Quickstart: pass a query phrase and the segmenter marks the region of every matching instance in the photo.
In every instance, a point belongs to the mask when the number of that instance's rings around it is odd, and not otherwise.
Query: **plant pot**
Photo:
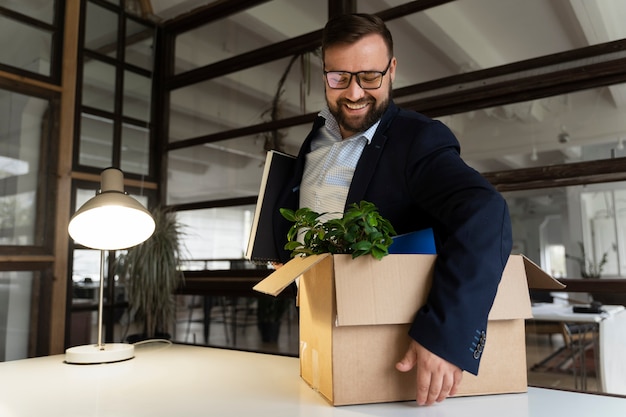
[[[258,326],[261,336],[262,342],[267,343],[276,343],[278,340],[280,328],[280,322],[259,322]]]
[[[126,342],[132,344],[143,341],[150,340],[161,339],[170,340],[172,336],[168,333],[162,332],[157,332],[154,337],[150,338],[144,333],[140,334],[132,334],[127,336],[126,338]]]

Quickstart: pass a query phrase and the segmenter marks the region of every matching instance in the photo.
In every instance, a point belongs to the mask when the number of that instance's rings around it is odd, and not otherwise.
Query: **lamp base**
[[[68,348],[65,353],[65,362],[71,364],[95,364],[115,362],[131,359],[134,357],[134,346],[130,344],[120,343],[109,343],[98,346],[97,344],[91,345],[85,345]]]

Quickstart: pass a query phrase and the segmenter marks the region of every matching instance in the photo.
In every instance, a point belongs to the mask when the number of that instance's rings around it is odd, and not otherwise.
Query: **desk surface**
[[[573,305],[552,303],[541,303],[532,306],[533,319],[539,320],[569,322],[586,323],[597,323],[607,318],[614,316],[625,309],[625,307],[620,305],[618,306],[608,305],[602,306],[603,313],[573,313]]]
[[[323,417],[329,416],[350,417],[366,416],[473,417],[552,417],[556,416],[581,417],[597,416],[610,417],[623,417],[626,409],[626,399],[537,388],[530,388],[528,394],[520,394],[457,398],[452,398],[431,407],[419,407],[412,402],[333,407],[299,378],[299,359],[287,357],[182,345],[151,344],[137,346],[135,358],[125,362],[97,365],[67,365],[62,355],[0,363],[0,417],[40,416],[53,417],[113,416],[118,417],[200,416],[239,417],[250,416],[295,417],[300,416]]]

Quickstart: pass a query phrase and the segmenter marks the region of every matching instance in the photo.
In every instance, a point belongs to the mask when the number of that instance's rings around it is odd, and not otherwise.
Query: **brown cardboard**
[[[415,372],[401,373],[395,369],[395,363],[403,356],[410,341],[407,332],[414,315],[426,299],[432,277],[435,255],[389,255],[379,261],[371,257],[352,259],[350,255],[333,255],[326,254],[293,259],[253,288],[258,291],[276,295],[299,276],[300,334],[300,375],[312,388],[318,390],[332,405],[341,405],[410,400],[415,399]],[[524,319],[532,317],[528,288],[563,289],[562,285],[525,257],[513,254],[507,263],[489,319],[486,344],[478,376],[465,373],[457,396],[526,392],[527,385]]]

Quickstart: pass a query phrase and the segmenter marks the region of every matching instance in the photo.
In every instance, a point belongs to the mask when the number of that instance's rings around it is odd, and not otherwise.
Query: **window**
[[[61,50],[60,22],[63,16],[63,1],[31,2],[14,2],[0,1],[0,25],[3,29],[3,33],[10,33],[10,41],[4,41],[0,50],[0,69],[58,84],[60,75],[59,67],[61,55],[56,52]]]
[[[241,260],[246,249],[254,211],[254,205],[211,208],[196,210],[184,210],[176,212],[179,222],[184,225],[183,234],[185,241],[185,263],[182,267],[186,270],[202,270],[231,269],[230,263]]]
[[[124,171],[125,177],[153,181],[157,179],[154,156],[150,154],[153,148],[152,118],[151,114],[155,27],[153,23],[142,21],[127,13],[121,7],[95,0],[84,2],[84,42],[82,56],[82,79],[79,103],[81,118],[76,140],[75,167],[80,170],[95,172],[110,166],[118,167]]]
[[[35,325],[32,323],[43,323],[50,310],[48,298],[43,296],[48,290],[52,279],[52,275],[49,265],[41,265],[41,269],[32,269],[23,265],[3,265],[0,269],[0,318],[0,361],[16,360],[46,354],[47,340],[49,329],[46,325]]]
[[[155,36],[156,30],[154,23],[136,18],[118,2],[106,2],[99,0],[84,0],[83,5],[83,45],[80,45],[82,61],[77,99],[77,112],[80,116],[76,132],[73,171],[83,173],[99,174],[104,169],[112,166],[123,170],[126,183],[135,181],[132,186],[125,185],[125,190],[147,208],[156,205],[156,186],[159,176],[155,165],[156,161],[152,120]],[[102,285],[105,289],[104,341],[122,341],[130,331],[134,332],[132,316],[128,311],[124,286],[114,274],[114,260],[118,253],[112,251],[105,253],[106,263],[104,276],[100,276],[100,251],[73,245],[71,249],[71,279],[68,285],[72,294],[69,315],[70,326],[66,338],[71,346],[95,342],[92,335],[97,313],[97,300],[95,296]],[[93,196],[100,183],[80,180],[73,183],[74,211]]]
[[[48,223],[45,208],[49,197],[47,193],[52,185],[49,178],[50,162],[46,157],[54,154],[51,144],[52,132],[50,128],[54,110],[49,99],[0,89],[0,246],[17,246],[44,247],[50,245],[52,224]]]

